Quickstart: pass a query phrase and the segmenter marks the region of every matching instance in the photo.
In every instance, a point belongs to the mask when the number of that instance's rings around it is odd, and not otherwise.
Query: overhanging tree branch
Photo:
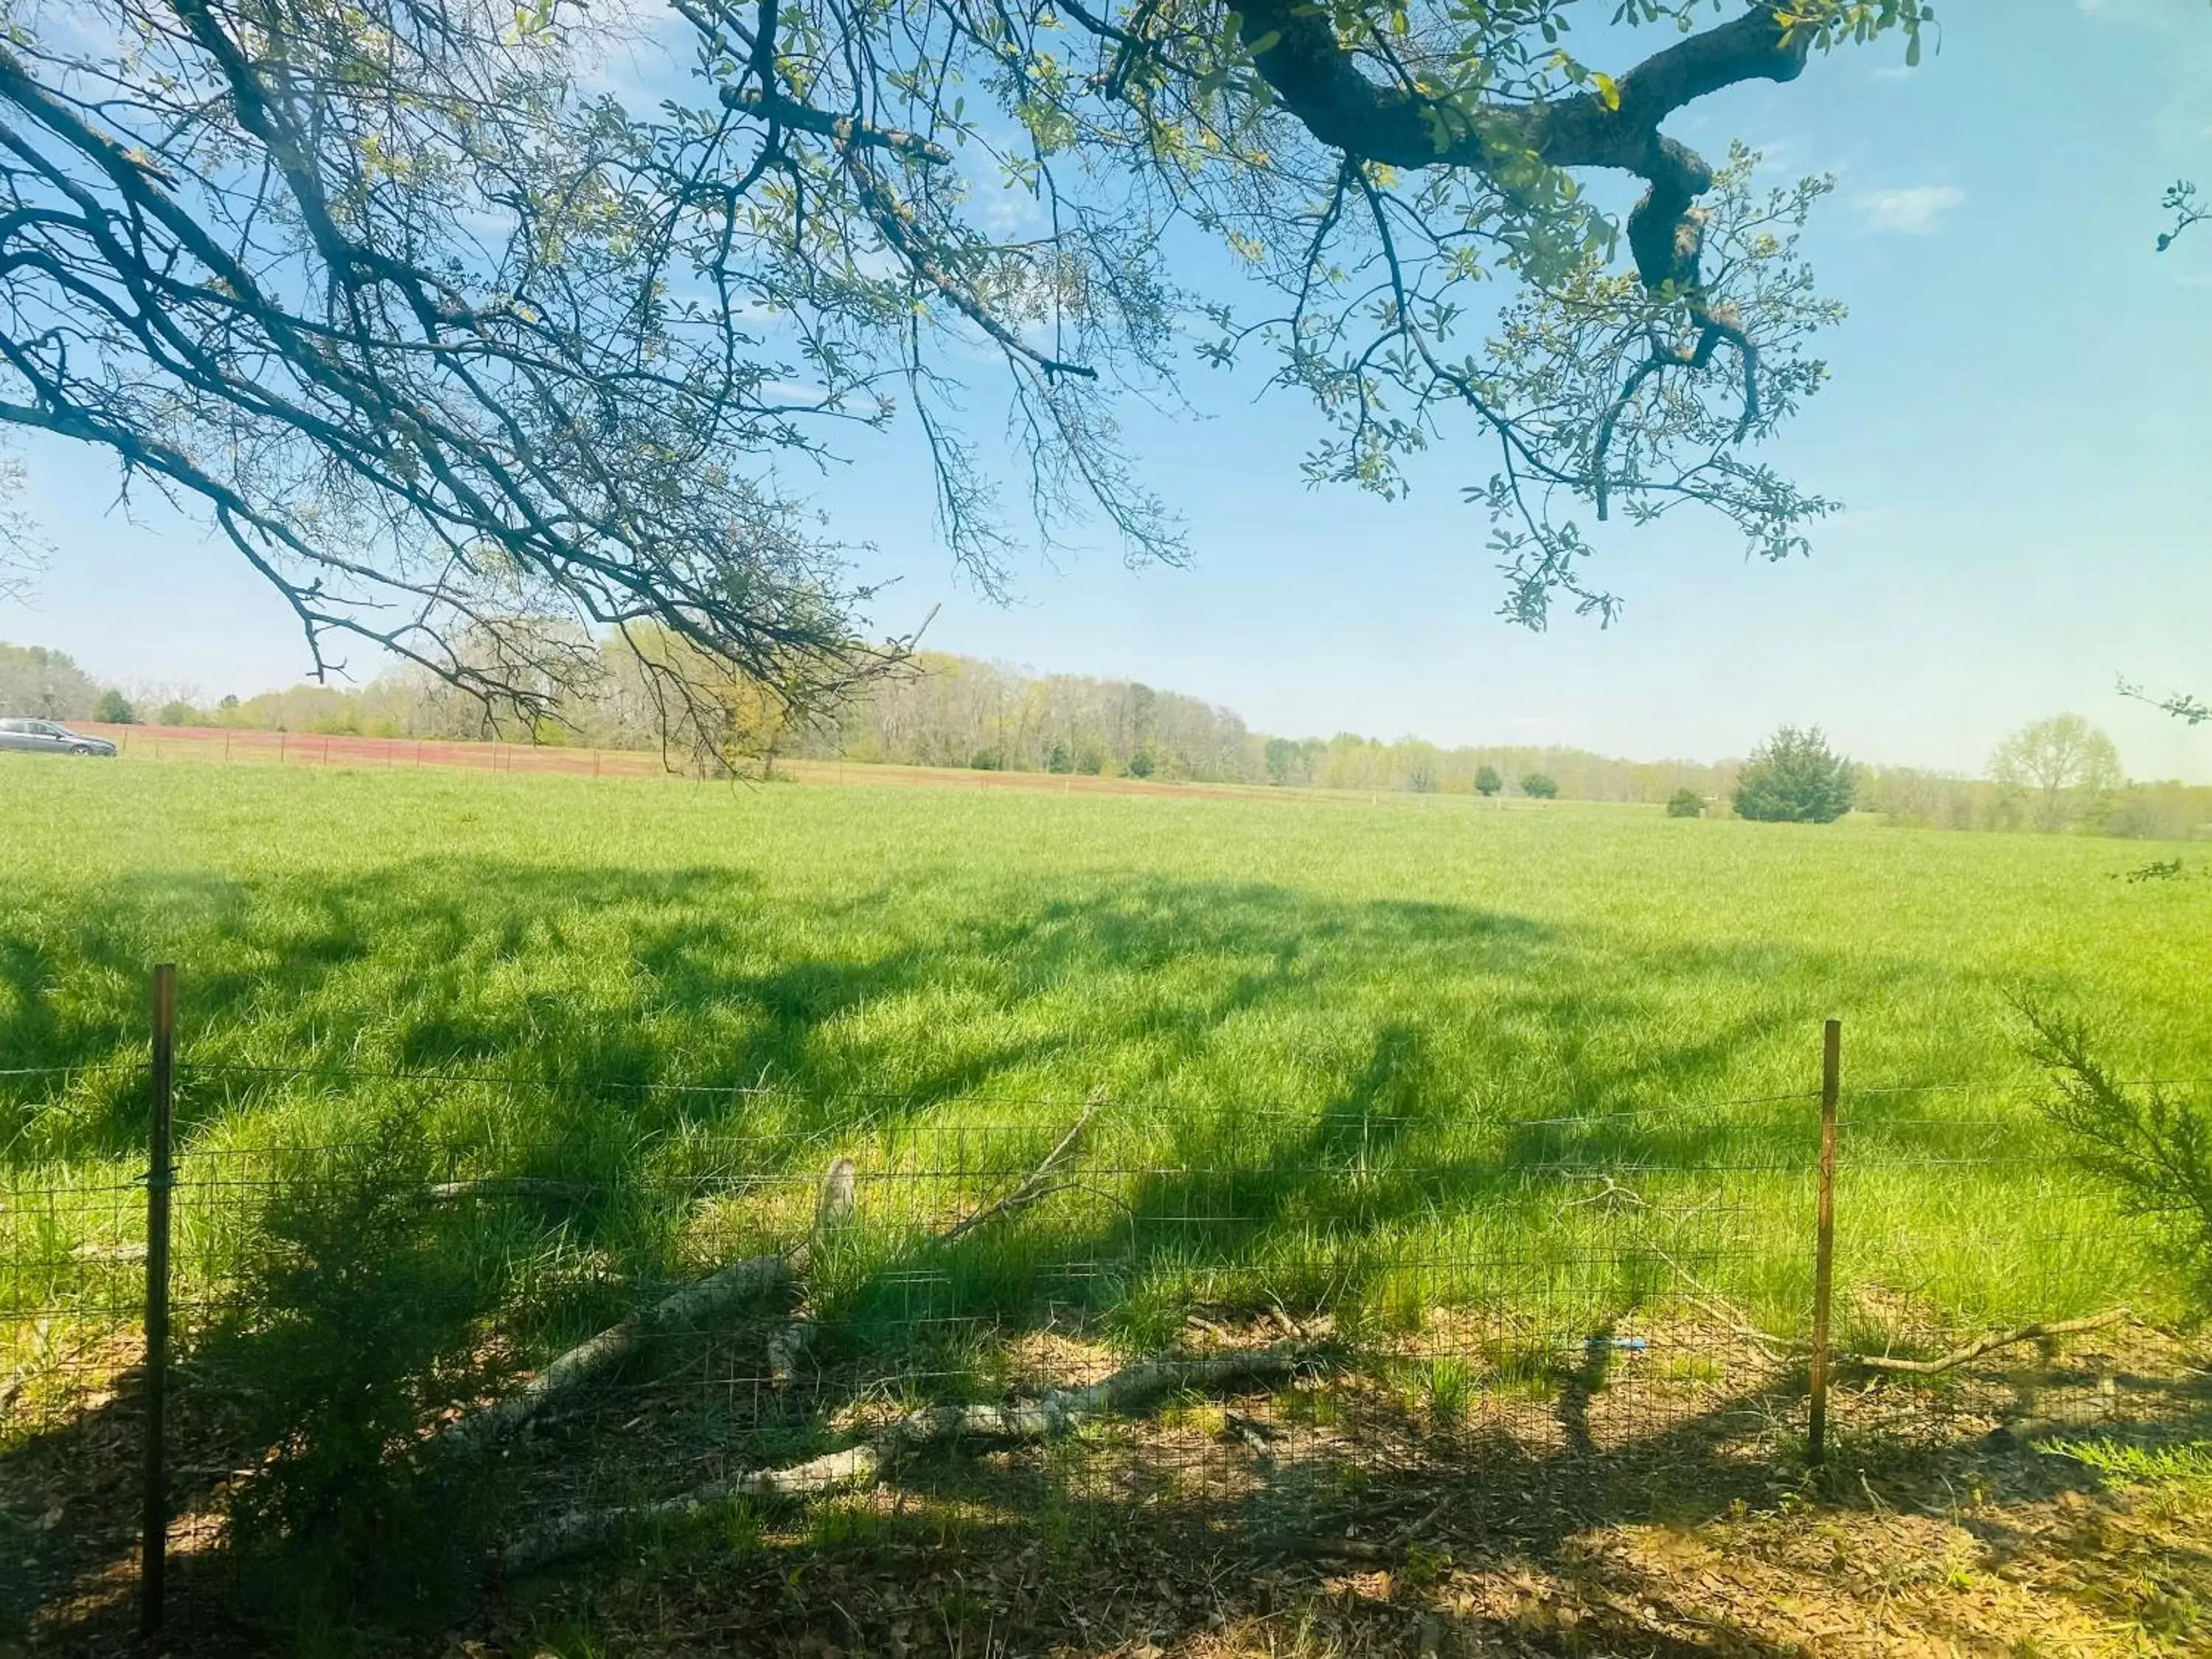
[[[613,27],[566,1],[520,18],[500,0],[56,0],[0,51],[0,400],[118,455],[174,454],[166,478],[246,532],[241,551],[305,605],[304,629],[405,643],[461,684],[537,719],[592,670],[583,640],[667,636],[669,672],[733,671],[792,705],[824,700],[897,654],[858,643],[866,603],[804,488],[842,434],[914,411],[952,556],[994,592],[1008,575],[996,484],[963,428],[976,358],[1007,367],[1006,411],[1043,545],[1092,517],[1135,559],[1180,559],[1180,531],[1122,444],[1113,399],[1171,393],[1191,318],[1218,330],[1205,355],[1279,354],[1271,383],[1311,395],[1323,425],[1307,472],[1395,495],[1407,458],[1476,424],[1498,471],[1468,495],[1489,511],[1514,619],[1540,626],[1554,593],[1609,617],[1616,601],[1585,582],[1578,509],[1641,521],[1690,503],[1724,514],[1763,557],[1793,554],[1827,504],[1745,457],[1822,379],[1806,343],[1836,312],[1812,290],[1791,240],[1820,187],[1754,198],[1744,155],[1714,167],[1662,131],[1674,112],[1747,80],[1789,81],[1825,46],[1917,24],[1902,0],[1791,0],[1702,27],[1702,0],[1653,0],[1636,17],[1682,23],[1686,33],[1611,81],[1540,40],[1581,0],[1513,9],[1291,0],[1106,0],[1035,7],[927,0],[889,10],[847,0],[665,0],[695,51],[634,107],[586,80]],[[1279,310],[1178,288],[1190,231],[1217,236]],[[1620,232],[1566,178],[1593,167],[1644,181],[1625,228],[1633,279],[1613,270]]]
[[[1317,139],[1352,156],[1403,168],[1463,167],[1496,173],[1522,157],[1554,167],[1601,167],[1625,171],[1645,179],[1650,189],[1630,220],[1630,240],[1640,274],[1650,289],[1697,287],[1698,229],[1686,216],[1713,181],[1712,169],[1692,151],[1658,132],[1663,119],[1692,102],[1748,80],[1788,82],[1802,74],[1815,32],[1790,23],[1769,3],[1656,53],[1620,76],[1610,92],[1583,92],[1555,102],[1510,106],[1371,81],[1340,41],[1329,9],[1303,0],[1250,0],[1241,10],[1243,39],[1261,77]]]

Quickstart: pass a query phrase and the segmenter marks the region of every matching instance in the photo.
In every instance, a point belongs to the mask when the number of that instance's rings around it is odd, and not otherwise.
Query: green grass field
[[[60,765],[0,757],[0,1068],[87,1066],[72,1077],[0,1079],[7,1179],[19,1188],[124,1181],[142,1165],[146,968],[180,964],[183,1144],[203,1152],[344,1143],[401,1109],[453,1170],[649,1177],[743,1159],[797,1177],[847,1151],[867,1173],[958,1160],[952,1188],[988,1194],[1036,1158],[1095,1089],[1109,1097],[1090,1152],[1137,1218],[1172,1221],[1115,1293],[1133,1308],[1170,1303],[1201,1268],[1258,1274],[1269,1295],[1322,1295],[1306,1278],[1356,1243],[1364,1302],[1383,1309],[1438,1296],[1434,1264],[1588,1260],[1571,1277],[1591,1296],[1632,1295],[1637,1252],[1614,1246],[1619,1207],[1574,1203],[1603,1170],[1651,1204],[1646,1242],[1690,1238],[1685,1211],[1735,1217],[1709,1279],[1778,1326],[1802,1318],[1820,1020],[1846,1022],[1842,1271],[1957,1322],[2076,1314],[2123,1293],[2157,1299],[2137,1239],[2078,1178],[2039,1159],[2008,990],[2095,1013],[2124,1075],[2212,1076],[2202,994],[2212,884],[2117,878],[2168,849],[2087,840],[1665,820],[1654,811],[1565,805],[1516,810],[1419,797],[1384,805],[729,787],[463,775]],[[673,1200],[599,1217],[593,1248],[643,1272],[706,1249]],[[1042,1214],[995,1244],[999,1262],[1101,1249]]]

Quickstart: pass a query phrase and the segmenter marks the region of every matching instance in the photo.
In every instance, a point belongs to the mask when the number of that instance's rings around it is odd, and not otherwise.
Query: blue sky
[[[1565,618],[1537,637],[1501,622],[1484,517],[1458,498],[1488,467],[1475,441],[1430,456],[1402,502],[1304,487],[1297,464],[1316,430],[1306,405],[1206,369],[1187,377],[1190,411],[1132,414],[1135,445],[1191,527],[1195,568],[1129,572],[1109,550],[1023,568],[1018,602],[1000,609],[962,587],[929,535],[909,447],[896,438],[821,482],[817,498],[842,534],[875,544],[866,568],[901,577],[876,612],[881,629],[903,629],[940,605],[930,644],[1051,670],[1130,676],[1225,702],[1265,730],[1421,734],[1443,742],[1561,741],[1641,757],[1737,756],[1779,720],[1817,721],[1860,757],[1977,772],[1998,737],[2031,718],[2071,708],[2112,731],[2132,775],[2212,781],[2212,738],[2118,699],[2115,676],[2212,694],[2212,226],[2156,257],[2157,197],[2178,176],[2212,177],[2212,15],[2200,0],[2098,0],[2007,6],[1945,7],[1941,50],[1909,74],[1887,46],[1818,60],[1796,86],[1741,88],[1684,113],[1669,129],[1713,155],[1738,136],[1766,150],[1773,175],[1831,171],[1839,179],[1807,244],[1824,286],[1853,310],[1825,346],[1835,378],[1773,452],[1775,460],[1849,509],[1817,531],[1814,557],[1780,568],[1747,564],[1725,527],[1697,520],[1606,532],[1602,579],[1629,601],[1613,629]],[[112,470],[88,452],[27,444],[27,501],[58,554],[33,607],[0,604],[0,637],[59,645],[104,676],[222,694],[294,680],[307,659],[280,605],[233,556],[150,497],[119,509]]]

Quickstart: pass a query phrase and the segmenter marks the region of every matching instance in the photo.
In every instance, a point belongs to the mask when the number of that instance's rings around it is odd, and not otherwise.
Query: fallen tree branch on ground
[[[524,1571],[593,1547],[632,1525],[680,1521],[720,1504],[743,1498],[803,1496],[871,1484],[899,1456],[926,1447],[974,1439],[1021,1442],[1045,1439],[1098,1416],[1130,1413],[1171,1393],[1285,1380],[1318,1357],[1310,1345],[1289,1344],[1194,1357],[1161,1357],[1133,1362],[1098,1382],[1078,1389],[1049,1390],[1030,1402],[922,1407],[902,1416],[857,1445],[793,1465],[750,1471],[657,1502],[572,1513],[520,1535],[501,1554],[508,1571]]]
[[[1803,1344],[1772,1336],[1753,1324],[1690,1270],[1664,1251],[1655,1248],[1654,1253],[1698,1293],[1684,1295],[1683,1299],[1741,1339],[1760,1348],[1771,1360],[1801,1357],[1807,1351]]]
[[[608,1375],[657,1335],[698,1328],[702,1322],[737,1304],[801,1288],[809,1253],[822,1238],[851,1221],[855,1207],[855,1165],[842,1157],[832,1163],[821,1186],[813,1229],[805,1241],[792,1251],[754,1256],[730,1265],[587,1339],[526,1378],[514,1392],[457,1419],[441,1432],[447,1445],[480,1451],[514,1434],[562,1397]],[[1107,1101],[1103,1090],[1093,1091],[1082,1113],[1041,1162],[1007,1194],[935,1235],[933,1243],[950,1243],[1032,1205],[1054,1190],[1050,1182]],[[769,1338],[769,1360],[777,1387],[788,1386],[813,1322],[799,1319]],[[457,1182],[440,1196],[463,1196],[476,1182]]]
[[[514,1392],[457,1419],[442,1431],[447,1443],[461,1449],[483,1450],[514,1434],[565,1395],[607,1375],[656,1335],[686,1329],[734,1304],[786,1289],[795,1284],[797,1267],[793,1256],[772,1254],[744,1259],[675,1291],[563,1352],[540,1371],[530,1375]]]
[[[1971,1344],[1936,1359],[1918,1360],[1856,1354],[1838,1356],[1842,1363],[1887,1372],[1926,1376],[1942,1374],[1991,1352],[2024,1342],[2086,1333],[2117,1325],[2132,1318],[2130,1310],[2124,1307],[2079,1320],[2032,1324]]]
[[[1942,1374],[1992,1352],[2027,1341],[2095,1331],[2127,1321],[2133,1316],[2123,1306],[2081,1320],[2034,1323],[1971,1343],[1936,1359],[1917,1360],[1842,1351],[1833,1354],[1835,1364],[1901,1374],[1929,1376]],[[1711,1292],[1709,1287],[1662,1251],[1656,1253],[1703,1295],[1686,1294],[1684,1299],[1778,1359],[1799,1359],[1809,1356],[1810,1346],[1799,1340],[1776,1338],[1757,1328]]]

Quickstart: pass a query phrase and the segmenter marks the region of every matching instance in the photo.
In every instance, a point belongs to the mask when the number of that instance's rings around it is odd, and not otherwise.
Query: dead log
[[[607,1376],[656,1335],[696,1328],[701,1322],[734,1305],[788,1289],[795,1281],[794,1259],[779,1253],[744,1259],[680,1289],[563,1352],[544,1369],[529,1376],[515,1391],[453,1420],[441,1433],[446,1443],[461,1450],[483,1450],[510,1437],[567,1394]]]
[[[856,1211],[856,1169],[851,1158],[840,1158],[831,1164],[819,1189],[815,1223],[807,1240],[793,1251],[747,1258],[680,1290],[574,1346],[525,1380],[514,1392],[457,1419],[441,1432],[446,1443],[460,1449],[482,1450],[510,1437],[566,1395],[607,1376],[656,1335],[690,1328],[734,1304],[801,1286],[808,1255],[815,1244],[852,1221]],[[1106,1100],[1103,1091],[1094,1091],[1083,1112],[1039,1164],[1009,1193],[934,1236],[933,1243],[949,1243],[1048,1196],[1053,1175],[1069,1156]],[[787,1387],[795,1375],[798,1357],[811,1334],[811,1322],[798,1319],[769,1338],[769,1360],[776,1387]],[[462,1182],[444,1196],[464,1196],[475,1183]]]
[[[2079,1320],[2032,1324],[1972,1343],[1936,1359],[1917,1360],[1869,1355],[1847,1355],[1839,1357],[1843,1363],[1887,1372],[1923,1376],[1940,1375],[1998,1350],[2025,1342],[2090,1332],[2121,1323],[2133,1316],[2124,1306]]]
[[[507,1571],[522,1571],[594,1547],[633,1524],[677,1522],[717,1504],[744,1498],[803,1496],[869,1485],[901,1455],[927,1447],[973,1439],[1020,1442],[1050,1438],[1095,1417],[1133,1413],[1171,1392],[1285,1380],[1317,1358],[1310,1346],[1286,1343],[1263,1348],[1191,1357],[1160,1357],[1133,1362],[1098,1382],[1078,1389],[1048,1390],[1033,1401],[925,1407],[900,1417],[861,1443],[793,1465],[748,1472],[650,1504],[573,1512],[519,1536],[501,1554]]]

